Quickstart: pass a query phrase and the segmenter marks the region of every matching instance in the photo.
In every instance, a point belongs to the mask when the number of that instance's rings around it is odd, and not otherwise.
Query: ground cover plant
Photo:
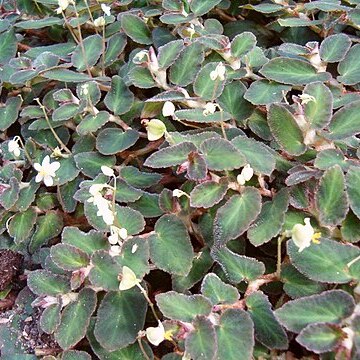
[[[6,0],[1,2],[0,35],[0,74],[1,86],[0,129],[0,353],[2,359],[118,359],[213,360],[276,359],[360,359],[360,248],[360,152],[359,148],[360,118],[360,1],[317,0],[308,2],[224,0],[120,0],[111,2],[87,0]]]

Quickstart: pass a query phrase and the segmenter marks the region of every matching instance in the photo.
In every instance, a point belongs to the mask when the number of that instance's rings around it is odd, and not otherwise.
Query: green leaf
[[[289,202],[289,194],[286,188],[283,188],[275,195],[272,201],[267,202],[263,204],[261,211],[259,215],[253,224],[252,224],[247,233],[247,236],[250,242],[255,246],[259,246],[269,241],[274,237],[278,235],[281,230],[285,220],[285,214],[287,210]]]
[[[19,95],[15,97],[10,97],[7,99],[4,107],[0,107],[0,130],[3,131],[10,127],[17,120],[19,111],[22,103],[22,99]]]
[[[221,201],[225,195],[227,191],[227,184],[223,183],[218,183],[214,181],[207,181],[197,185],[191,192],[190,195],[190,206],[195,207],[210,208]]]
[[[52,120],[56,122],[61,121],[68,120],[72,118],[79,113],[79,105],[77,104],[71,103],[67,103],[63,105],[54,110],[52,117]]]
[[[334,35],[329,36],[323,40],[320,46],[319,52],[322,60],[328,63],[338,62],[344,59],[351,45],[351,39],[345,33],[339,33]]]
[[[221,247],[223,248],[213,250],[212,255],[216,262],[218,262],[224,271],[227,277],[231,282],[235,284],[239,283],[244,280],[248,282],[256,279],[260,276],[264,274],[265,270],[264,264],[256,259],[237,254],[231,251],[225,247]]]
[[[79,71],[86,71],[87,67],[91,67],[95,65],[103,51],[102,41],[102,37],[97,34],[86,37],[83,41],[82,45],[80,44],[77,46],[72,55],[71,60],[73,64],[77,69]]]
[[[351,211],[349,211],[341,227],[341,234],[344,240],[352,243],[356,243],[360,241],[360,221],[358,217]]]
[[[208,169],[207,166],[204,156],[196,152],[194,152],[189,155],[188,160],[187,175],[188,179],[198,181],[204,180],[206,178]]]
[[[249,315],[245,311],[238,309],[227,309],[222,314],[219,321],[219,324],[216,328],[218,343],[218,347],[217,360],[239,360],[239,356],[241,353],[241,360],[250,360],[253,358],[254,338],[254,328],[253,323]]]
[[[338,225],[345,219],[349,206],[347,193],[345,187],[345,178],[340,166],[336,165],[326,170],[321,178],[319,184],[315,197],[316,206],[319,212],[319,219],[322,225],[332,226]]]
[[[279,349],[286,350],[289,346],[286,333],[276,318],[272,310],[271,304],[267,296],[260,291],[256,291],[246,297],[246,307],[254,323],[255,329],[255,336],[257,340],[270,349]]]
[[[319,151],[314,162],[314,166],[322,170],[326,170],[335,165],[339,165],[343,171],[344,171],[348,170],[349,166],[349,164],[342,151],[341,151],[337,149],[324,149],[326,150]]]
[[[91,259],[91,263],[93,266],[90,271],[89,275],[89,279],[92,285],[96,287],[99,287],[107,291],[115,291],[119,289],[119,283],[118,276],[121,271],[121,267],[115,259],[106,251],[101,250],[94,253]]]
[[[20,191],[20,184],[16,177],[11,177],[9,181],[9,187],[7,187],[1,192],[0,193],[0,204],[7,210],[11,209],[16,203],[19,199]]]
[[[34,208],[30,206],[26,211],[17,213],[12,217],[9,223],[8,228],[9,235],[14,238],[14,242],[17,244],[23,242],[29,238],[34,225],[37,219],[37,214]]]
[[[153,263],[159,268],[171,274],[187,275],[190,271],[194,254],[187,229],[182,221],[176,215],[164,215],[155,223],[155,235],[150,236],[149,240],[150,250],[150,255]]]
[[[147,158],[143,166],[154,168],[164,168],[182,164],[184,162],[188,159],[188,154],[197,150],[195,146],[191,143],[187,142],[183,142],[183,143],[176,145],[164,148],[154,153]]]
[[[65,294],[70,292],[70,281],[66,278],[62,276],[54,274],[46,270],[36,270],[29,273],[27,279],[27,284],[31,291],[37,295],[42,296],[55,296],[61,294]]]
[[[79,292],[78,299],[66,306],[62,313],[60,324],[55,332],[55,339],[62,349],[66,350],[72,347],[80,341],[85,336],[90,320],[90,318],[96,307],[97,300],[95,291],[89,288],[84,288]]]
[[[57,212],[53,211],[49,211],[44,215],[39,217],[37,223],[36,229],[31,239],[29,246],[29,252],[32,253],[39,249],[42,245],[46,244],[49,240],[59,235],[63,227],[63,221],[62,216]]]
[[[139,138],[139,134],[138,131],[131,129],[126,130],[125,133],[122,129],[116,128],[106,128],[99,132],[96,141],[96,147],[101,154],[108,155],[113,155],[121,152],[129,148],[135,144]]]
[[[329,138],[335,140],[340,140],[358,134],[360,131],[360,101],[354,101],[337,111],[332,118],[329,128],[330,133],[326,135]]]
[[[107,68],[109,66],[117,60],[119,56],[123,51],[125,47],[127,42],[127,38],[125,34],[123,33],[115,33],[114,35],[110,37],[107,43],[107,48],[106,48],[104,64]]]
[[[245,159],[239,151],[227,140],[220,138],[215,139],[213,138],[204,141],[201,145],[200,149],[204,156],[207,164],[207,167],[211,170],[221,171],[226,170],[232,170],[237,169],[246,164]]]
[[[101,233],[94,230],[90,230],[90,231],[86,233],[81,231],[76,227],[65,226],[63,230],[62,235],[62,243],[65,244],[71,245],[81,250],[90,256],[97,250],[109,250],[109,244],[106,237]]]
[[[104,99],[105,106],[116,115],[120,115],[125,113],[129,111],[133,105],[134,99],[134,95],[125,84],[123,80],[120,76],[116,75],[112,77],[111,84],[111,88]]]
[[[90,360],[92,359],[90,355],[86,352],[84,351],[74,350],[71,350],[63,352],[61,360]]]
[[[215,330],[214,326],[210,320],[204,317],[197,317],[192,324],[194,326],[194,330],[190,332],[187,336],[185,340],[185,345],[186,353],[190,355],[192,359],[205,360],[210,360],[214,359],[217,349],[217,342]]]
[[[200,65],[204,59],[204,55],[203,46],[194,42],[193,44],[187,46],[182,52],[180,56],[170,68],[170,81],[175,84],[181,86],[186,86],[192,82],[193,82],[195,76],[198,72]]]
[[[207,101],[212,101],[221,95],[225,83],[225,79],[220,81],[217,77],[214,81],[210,77],[211,72],[213,72],[219,64],[218,62],[211,62],[203,66],[199,72],[196,77],[193,85],[195,94]]]
[[[158,217],[162,215],[163,214],[163,210],[159,207],[159,195],[145,192],[143,192],[143,193],[139,200],[136,201],[128,205],[132,208],[139,211],[143,216],[147,218]]]
[[[193,0],[190,4],[190,8],[193,13],[197,16],[201,16],[206,14],[210,11],[217,5],[219,4],[221,0],[208,0],[205,2],[201,0]]]
[[[329,290],[318,295],[314,295],[290,301],[285,304],[280,308],[275,311],[276,316],[283,325],[290,331],[298,333],[308,325],[318,323],[326,323],[337,324],[352,314],[355,306],[353,298],[347,293],[341,290]]]
[[[175,40],[169,42],[162,46],[158,48],[158,58],[159,68],[164,70],[171,66],[179,56],[181,51],[184,49],[184,41],[182,40]]]
[[[296,337],[296,341],[308,350],[319,354],[332,351],[339,346],[343,339],[345,334],[343,332],[340,327],[330,324],[310,324],[300,332],[300,334]]]
[[[114,156],[105,156],[100,154],[96,152],[84,152],[75,155],[74,158],[76,164],[78,168],[83,174],[92,178],[96,177],[101,171],[101,166],[106,166],[111,167],[115,164],[116,160]]]
[[[7,31],[0,34],[0,63],[3,65],[9,62],[9,60],[15,57],[17,49],[17,39],[15,35],[15,32],[13,28],[9,28],[11,29]]]
[[[100,345],[109,351],[114,351],[123,348],[128,345],[135,342],[138,333],[144,326],[147,307],[147,303],[144,297],[137,287],[124,291],[108,292],[105,296],[101,303],[97,313],[97,320],[95,325],[94,334]]]
[[[265,105],[277,102],[280,102],[291,88],[290,86],[285,85],[265,80],[257,80],[251,84],[244,95],[244,98],[250,102],[255,105]]]
[[[148,45],[152,44],[151,34],[149,29],[147,25],[138,16],[131,14],[123,14],[121,17],[121,25],[124,31],[131,39],[140,44]]]
[[[22,21],[15,24],[15,26],[19,28],[28,30],[37,29],[41,29],[50,26],[58,25],[62,25],[64,21],[61,18],[57,17],[47,17],[42,19],[36,20],[32,20]]]
[[[200,295],[186,295],[172,291],[162,293],[155,296],[156,302],[160,310],[164,316],[170,319],[175,320],[190,322],[200,315],[206,316],[210,314],[211,310],[211,304],[204,296]]]
[[[139,171],[136,167],[130,166],[125,166],[120,169],[120,176],[130,185],[136,188],[145,189],[157,183],[162,179],[162,175],[157,173],[151,172],[143,172]]]
[[[317,81],[326,81],[330,79],[330,74],[326,72],[322,72],[318,73],[316,68],[315,68],[309,63],[305,61],[292,58],[280,57],[276,57],[264,65],[260,71],[261,74],[267,78],[281,83],[293,85],[302,85]]]
[[[150,71],[146,68],[139,66],[134,66],[130,71],[128,75],[129,79],[132,83],[135,86],[142,89],[146,89],[156,87],[157,85]]]
[[[360,80],[360,71],[358,65],[358,61],[360,54],[360,44],[357,44],[350,48],[350,49],[346,54],[343,60],[339,63],[337,68],[339,75],[337,78],[338,81],[345,85],[352,85],[357,84]]]
[[[329,239],[321,238],[320,240],[320,244],[314,244],[300,252],[299,253],[298,248],[291,239],[287,244],[288,254],[292,263],[299,271],[311,280],[330,283],[346,283],[354,279],[358,279],[360,278],[356,264],[351,267],[349,272],[347,264],[358,256],[360,255],[360,251],[357,247],[340,243]]]
[[[332,116],[333,106],[333,97],[331,92],[328,87],[323,84],[319,82],[315,82],[307,85],[304,89],[303,94],[311,96],[315,99],[304,104],[304,112],[306,120],[310,123],[312,129],[322,129],[329,124]]]
[[[271,174],[275,168],[276,161],[275,157],[268,146],[263,143],[247,137],[241,135],[234,138],[231,142],[240,152],[246,159],[246,162],[250,164],[254,171],[266,175],[271,175]]]
[[[231,115],[228,113],[224,111],[216,111],[216,112],[212,114],[206,115],[203,114],[203,109],[182,109],[184,110],[179,110],[175,112],[175,116],[180,120],[187,120],[193,122],[200,123],[204,123],[223,122],[231,119]]]
[[[66,69],[59,68],[57,69],[49,70],[43,73],[42,72],[42,76],[48,79],[50,79],[65,82],[84,82],[92,79],[87,74],[81,73]]]
[[[284,106],[279,104],[272,104],[269,106],[268,117],[268,123],[271,131],[274,137],[281,147],[287,152],[292,155],[300,155],[304,153],[307,147],[304,144],[304,139],[303,134],[291,112]]]
[[[45,308],[40,318],[40,326],[43,331],[48,334],[52,334],[57,328],[60,324],[61,320],[61,305],[58,303],[54,304],[50,304],[47,308]]]
[[[88,255],[81,250],[71,245],[65,244],[58,244],[51,247],[50,252],[51,258],[56,265],[62,269],[70,271],[74,271],[86,267],[89,263],[89,259]]]
[[[60,162],[60,167],[56,172],[55,183],[58,187],[59,186],[66,184],[75,179],[76,179],[79,174],[79,170],[77,168],[73,157],[69,155],[69,157],[57,159],[58,162]]]
[[[224,283],[217,275],[213,273],[208,273],[204,278],[201,287],[201,293],[211,301],[212,305],[223,304],[232,304],[236,302],[240,297],[239,293],[237,289],[231,285]]]
[[[89,114],[84,117],[79,124],[76,129],[77,133],[80,135],[84,135],[92,133],[96,131],[105,125],[110,119],[110,114],[106,111],[100,111],[95,115]]]
[[[350,206],[355,215],[360,219],[360,168],[358,167],[350,167],[346,177],[347,190],[349,198]]]
[[[228,241],[236,238],[244,233],[259,214],[261,209],[261,196],[256,188],[246,187],[241,195],[233,195],[217,212],[214,222],[214,233],[215,243],[218,245],[223,245]]]
[[[246,31],[235,36],[231,43],[231,52],[232,56],[239,58],[245,55],[250,51],[256,46],[257,40],[255,36],[252,32],[246,32]]]

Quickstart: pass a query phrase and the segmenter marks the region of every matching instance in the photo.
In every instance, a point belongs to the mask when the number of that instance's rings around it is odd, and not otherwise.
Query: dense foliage
[[[18,297],[11,305],[12,315],[0,322],[0,348],[2,359],[33,359],[45,355],[45,359],[104,359],[227,360],[290,358],[353,359],[360,358],[360,285],[360,143],[360,0],[324,0],[304,2],[248,2],[244,0],[120,0],[112,2],[85,0],[4,0],[0,22],[0,73],[1,89],[0,250],[3,267],[13,258],[24,267],[4,269],[0,276],[1,300]],[[53,346],[24,347],[24,325],[36,313],[39,330],[51,338]]]

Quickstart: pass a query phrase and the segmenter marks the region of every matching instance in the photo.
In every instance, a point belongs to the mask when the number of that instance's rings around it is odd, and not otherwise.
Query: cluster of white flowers
[[[105,26],[106,22],[106,20],[104,16],[101,16],[94,20],[94,26],[97,27],[101,27]],[[111,14],[111,8],[105,4],[101,4],[101,8],[106,16],[110,16]]]
[[[241,172],[237,177],[237,181],[240,185],[244,185],[245,183],[251,179],[254,173],[254,171],[251,167],[250,164],[246,164],[248,165],[245,165]]]
[[[110,231],[111,235],[108,238],[110,244],[115,245],[122,242],[122,240],[126,240],[128,236],[128,233],[126,229],[124,228],[119,228],[115,226],[111,225],[110,227]]]
[[[112,205],[110,201],[103,197],[103,196],[101,192],[104,188],[112,189],[111,188],[108,184],[95,184],[91,186],[90,185],[89,191],[92,196],[87,201],[94,204],[96,206],[98,210],[97,212],[97,216],[102,217],[103,221],[108,225],[112,225],[114,221],[115,217],[113,212],[112,209]]]
[[[222,62],[219,62],[215,69],[216,70],[211,71],[210,76],[211,80],[214,81],[218,79],[221,81],[225,80],[226,68]]]

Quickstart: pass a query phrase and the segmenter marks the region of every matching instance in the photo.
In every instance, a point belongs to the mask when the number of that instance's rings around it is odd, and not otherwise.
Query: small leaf
[[[96,177],[101,171],[101,166],[106,166],[111,167],[115,164],[116,160],[114,156],[105,156],[100,154],[96,152],[83,152],[75,155],[74,158],[75,162],[78,168],[83,174],[92,178]]]
[[[3,131],[7,129],[9,127],[17,120],[19,111],[22,103],[22,99],[19,95],[15,97],[9,97],[6,101],[5,106],[1,107],[0,108],[0,130]]]
[[[146,68],[139,66],[134,66],[130,71],[128,75],[129,79],[133,85],[139,88],[144,89],[152,88],[157,86],[157,85],[150,71]]]
[[[51,304],[46,308],[44,310],[41,315],[40,320],[40,326],[43,331],[48,334],[52,334],[60,324],[61,320],[61,305],[57,303],[55,304]]]
[[[201,144],[200,149],[203,154],[204,154],[205,160],[209,169],[218,171],[229,170],[237,169],[246,164],[245,159],[239,151],[227,140],[219,138],[220,139],[210,139],[206,140]]]
[[[261,196],[256,188],[246,187],[241,195],[234,195],[218,210],[214,222],[214,232],[215,244],[222,245],[228,241],[236,238],[244,233],[259,214],[261,209]]]
[[[230,282],[235,284],[239,283],[244,280],[248,282],[256,279],[260,276],[264,274],[265,270],[264,264],[256,259],[237,254],[224,247],[220,249],[214,249],[212,253],[214,260],[220,264]]]
[[[205,123],[222,122],[227,121],[231,119],[231,115],[228,113],[224,111],[216,111],[216,112],[212,114],[206,115],[203,114],[203,109],[182,109],[184,110],[179,110],[175,112],[175,116],[180,120],[185,120],[197,123]]]
[[[50,252],[51,258],[57,266],[65,270],[72,271],[78,270],[85,267],[89,264],[89,259],[86,253],[75,247],[71,245],[65,244],[58,244],[51,247]]]
[[[281,349],[286,350],[289,346],[286,333],[276,318],[272,310],[270,301],[268,299],[261,291],[257,291],[250,294],[246,299],[246,306],[255,326],[255,336],[257,340],[270,349]]]
[[[151,258],[157,267],[172,274],[187,275],[190,271],[194,254],[187,229],[182,221],[174,215],[164,215],[155,223],[155,235],[150,236],[149,241]]]
[[[319,212],[319,219],[321,224],[331,226],[339,225],[345,218],[349,207],[347,194],[345,190],[345,180],[344,175],[341,169],[337,164],[325,171],[325,172],[320,180],[318,188],[315,197],[316,206]]]
[[[351,39],[346,34],[342,33],[337,33],[339,34],[332,35],[325,38],[322,42],[319,50],[320,56],[322,60],[328,63],[338,62],[343,60],[351,45]]]
[[[201,287],[201,293],[211,301],[212,305],[223,304],[232,304],[236,302],[240,297],[239,293],[237,289],[231,285],[224,283],[217,275],[213,273],[208,273],[204,278]]]
[[[319,151],[314,162],[314,166],[322,170],[326,170],[335,165],[339,165],[343,171],[344,171],[348,170],[349,166],[349,164],[345,158],[343,152],[337,149],[324,149],[326,150]]]
[[[17,39],[15,33],[14,28],[10,27],[9,30],[0,34],[0,63],[3,65],[7,63],[11,59],[15,57],[17,49]]]
[[[204,317],[197,317],[192,324],[194,326],[194,330],[190,332],[187,336],[185,340],[185,346],[186,352],[190,355],[192,359],[205,360],[212,360],[215,358],[217,347],[217,340],[214,326],[210,320]]]
[[[239,356],[241,353],[241,360],[250,360],[253,358],[254,338],[254,325],[249,315],[245,311],[237,309],[227,309],[222,314],[219,321],[219,325],[216,327],[218,346],[217,360],[239,360]]]
[[[123,348],[131,343],[135,342],[138,333],[144,326],[147,307],[147,303],[144,297],[137,287],[124,291],[108,292],[103,299],[97,313],[97,320],[95,325],[94,334],[100,345],[109,351],[114,351]]]
[[[149,29],[147,25],[138,16],[131,14],[123,14],[121,17],[121,25],[124,31],[131,39],[140,44],[148,45],[152,44],[151,34]]]
[[[27,279],[27,284],[32,292],[36,294],[36,295],[45,296],[49,295],[54,296],[61,294],[65,294],[70,292],[70,283],[68,279],[62,276],[54,274],[48,271],[44,270],[36,270],[29,273]]]
[[[124,131],[118,128],[106,128],[99,132],[96,141],[96,147],[101,154],[108,155],[113,155],[121,152],[129,148],[135,144],[139,138],[139,134],[138,131],[131,129]]]
[[[339,75],[337,78],[338,81],[345,85],[352,85],[357,84],[360,80],[360,73],[357,60],[358,61],[360,54],[360,44],[357,44],[350,48],[350,49],[346,54],[343,60],[339,63],[337,68]]]
[[[292,240],[287,242],[288,254],[292,263],[300,272],[310,279],[317,281],[331,283],[346,283],[354,279],[359,279],[360,277],[356,264],[351,267],[349,272],[347,264],[358,256],[360,255],[360,251],[356,246],[342,244],[332,240],[321,238],[320,240],[320,244],[314,244],[300,252]]]
[[[91,356],[86,352],[85,351],[73,350],[70,350],[63,352],[61,360],[91,360]]]
[[[265,80],[257,80],[251,84],[244,95],[244,98],[250,102],[255,105],[265,105],[273,103],[280,102],[291,88],[290,86],[285,85]]]
[[[14,243],[19,244],[29,238],[32,230],[37,218],[37,214],[34,208],[30,206],[30,208],[23,212],[16,213],[11,219],[8,226],[9,230],[9,235],[14,238]]]
[[[207,175],[207,171],[208,171],[206,162],[204,156],[196,152],[193,152],[189,154],[188,160],[187,177],[191,180],[199,181],[205,179]]]
[[[160,69],[164,70],[171,66],[179,56],[181,51],[184,49],[184,41],[182,40],[175,40],[169,42],[162,46],[158,48],[158,60]]]
[[[264,65],[260,71],[260,73],[269,79],[281,83],[293,85],[302,85],[317,81],[327,81],[331,77],[329,73],[325,72],[318,73],[316,68],[315,68],[309,63],[305,61],[292,58],[276,57]]]
[[[143,172],[139,171],[136,167],[130,166],[125,166],[120,169],[120,176],[130,185],[136,188],[145,189],[157,183],[162,179],[162,175],[154,172]]]
[[[360,219],[360,171],[359,167],[351,167],[348,172],[346,178],[350,206],[355,215]]]
[[[87,74],[81,73],[66,69],[59,68],[57,69],[49,70],[43,73],[41,75],[47,79],[50,79],[65,82],[84,82],[92,79]]]
[[[153,168],[164,168],[182,164],[184,162],[187,160],[189,153],[197,150],[195,146],[191,143],[187,142],[182,143],[177,145],[172,146],[159,150],[148,157],[143,165]]]
[[[134,100],[134,96],[132,92],[128,88],[121,77],[115,74],[112,78],[110,91],[107,94],[104,99],[104,103],[108,109],[116,115],[120,115],[125,113],[129,111],[133,104]]]
[[[175,320],[190,322],[196,318],[194,317],[202,315],[206,316],[210,314],[211,310],[211,304],[204,296],[200,295],[186,295],[172,291],[162,293],[155,296],[156,302],[163,315],[170,319]]]
[[[285,218],[285,214],[287,210],[289,202],[289,194],[287,189],[282,189],[275,195],[272,201],[267,202],[263,204],[261,211],[258,217],[248,230],[247,235],[250,242],[255,246],[259,246],[269,241],[274,237],[278,235],[282,228]]]
[[[287,152],[292,155],[300,155],[305,152],[306,148],[304,144],[304,140],[302,132],[297,123],[295,119],[289,110],[285,106],[277,104],[272,104],[269,106],[268,117],[268,123],[271,131],[274,137],[281,147]]]
[[[351,211],[349,211],[345,219],[342,224],[341,229],[341,234],[344,240],[348,242],[355,243],[359,242],[360,240],[360,221],[358,217]]]
[[[257,42],[257,40],[255,36],[252,32],[246,32],[246,31],[235,36],[231,43],[231,52],[232,56],[239,58],[245,55],[252,50],[255,46]]]
[[[221,201],[225,195],[227,191],[227,184],[223,183],[218,183],[214,181],[207,181],[197,185],[191,192],[190,195],[190,206],[195,207],[210,208]]]
[[[84,288],[79,292],[78,299],[66,306],[62,313],[60,324],[55,332],[55,339],[62,349],[66,350],[72,347],[80,341],[85,336],[90,320],[90,318],[96,307],[97,300],[95,291],[89,288]]]
[[[115,33],[115,34],[111,36],[107,42],[107,48],[106,48],[104,64],[107,68],[109,66],[117,60],[119,56],[123,51],[125,47],[127,42],[127,38],[125,34],[123,33]]]
[[[341,290],[329,290],[318,295],[314,295],[290,301],[275,311],[276,316],[283,325],[290,331],[298,333],[308,325],[318,323],[326,323],[337,324],[352,314],[355,305],[352,297],[347,293]]]
[[[344,335],[340,327],[334,325],[328,324],[310,324],[300,332],[300,334],[296,337],[296,341],[310,351],[314,352],[317,354],[319,354],[331,351],[338,347],[343,339]]]
[[[67,103],[63,105],[62,105],[53,111],[52,120],[56,122],[61,121],[68,120],[72,118],[79,113],[79,105],[72,103]]]
[[[221,0],[208,0],[205,2],[201,0],[192,0],[192,2],[190,4],[190,8],[193,13],[197,16],[201,16],[206,14],[210,11],[217,5],[219,4]]]
[[[92,66],[95,65],[103,51],[102,44],[102,37],[97,34],[96,35],[92,35],[85,38],[82,43],[77,46],[72,55],[71,61],[78,71],[83,71]]]
[[[104,111],[100,111],[95,115],[89,114],[84,117],[79,124],[76,129],[77,133],[80,135],[84,135],[88,134],[93,133],[105,125],[110,119],[110,115],[108,112]]]

